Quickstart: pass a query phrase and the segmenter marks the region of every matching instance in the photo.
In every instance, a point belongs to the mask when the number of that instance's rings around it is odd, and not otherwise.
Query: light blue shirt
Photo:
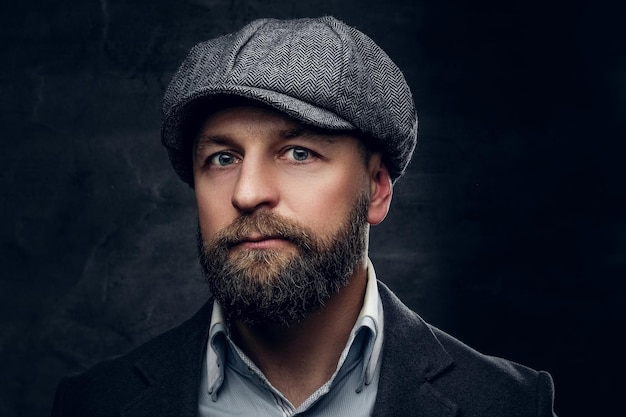
[[[285,396],[270,383],[260,370],[233,342],[229,335],[221,306],[214,302],[206,353],[206,364],[203,368],[199,397],[199,417],[232,416],[347,416],[371,416],[373,409],[379,381],[384,321],[382,305],[378,291],[376,276],[373,266],[368,258],[368,278],[363,306],[351,332],[347,343],[340,356],[336,370],[329,380],[317,390],[296,409]]]

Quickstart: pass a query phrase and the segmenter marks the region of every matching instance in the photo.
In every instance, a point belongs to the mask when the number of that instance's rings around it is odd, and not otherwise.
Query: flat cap
[[[393,181],[403,174],[414,150],[417,137],[417,117],[411,92],[401,72],[382,49],[363,33],[330,16],[325,17],[288,20],[262,19],[253,21],[237,32],[197,44],[190,52],[173,77],[166,91],[162,105],[162,143],[167,148],[172,165],[182,180],[193,186],[193,175],[191,153],[193,139],[187,132],[185,127],[194,104],[207,101],[216,107],[225,96],[236,96],[264,103],[306,124],[326,129],[359,131],[381,152]]]

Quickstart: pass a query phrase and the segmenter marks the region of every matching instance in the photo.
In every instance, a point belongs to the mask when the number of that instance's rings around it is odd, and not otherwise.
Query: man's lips
[[[260,249],[268,249],[281,247],[285,245],[290,243],[289,240],[279,236],[251,236],[243,239],[235,244],[233,248]]]

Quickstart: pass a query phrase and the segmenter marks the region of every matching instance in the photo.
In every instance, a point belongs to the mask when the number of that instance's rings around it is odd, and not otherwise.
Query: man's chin
[[[293,260],[298,253],[288,250],[289,251],[272,249],[258,250],[251,250],[239,248],[230,252],[228,260],[229,269],[244,277],[249,281],[256,281],[260,283],[275,281],[277,278]]]

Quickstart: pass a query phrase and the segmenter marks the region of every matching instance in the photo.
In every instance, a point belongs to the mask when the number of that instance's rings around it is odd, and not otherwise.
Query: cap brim
[[[182,133],[186,109],[198,100],[214,97],[217,99],[221,96],[234,96],[246,98],[260,102],[286,114],[306,124],[330,130],[356,130],[355,126],[333,112],[288,95],[269,90],[245,86],[234,85],[216,88],[211,87],[198,90],[175,106],[163,117],[162,142],[167,148],[180,150],[185,148],[184,139]]]

